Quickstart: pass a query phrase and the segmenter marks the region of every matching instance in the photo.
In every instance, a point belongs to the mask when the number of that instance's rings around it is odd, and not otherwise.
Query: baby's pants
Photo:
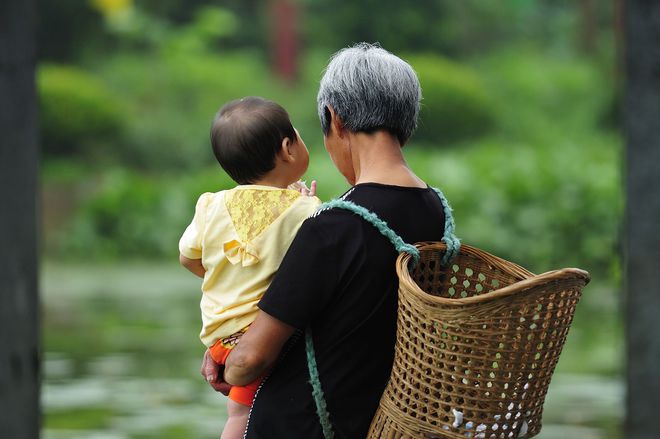
[[[230,391],[228,397],[238,403],[247,406],[251,406],[256,392],[264,378],[263,376],[244,386],[233,386]],[[229,354],[232,350],[233,347],[227,347],[221,342],[224,340],[218,340],[210,349],[210,355],[215,362],[219,364],[224,365]]]

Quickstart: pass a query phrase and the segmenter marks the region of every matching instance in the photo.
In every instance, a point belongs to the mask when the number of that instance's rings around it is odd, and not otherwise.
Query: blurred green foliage
[[[443,189],[456,209],[459,235],[465,240],[539,271],[566,265],[581,266],[610,279],[618,279],[618,227],[622,206],[618,165],[620,138],[599,124],[611,99],[609,79],[592,60],[569,56],[540,53],[529,47],[515,47],[472,59],[462,65],[433,55],[412,55],[407,57],[419,73],[425,97],[420,130],[405,151],[409,162],[424,180]],[[176,242],[192,216],[195,200],[202,192],[219,190],[234,185],[213,160],[208,143],[208,127],[215,111],[225,101],[249,94],[263,95],[284,104],[310,147],[313,161],[307,176],[318,179],[323,200],[340,195],[347,186],[318,145],[322,142],[313,100],[324,57],[312,54],[305,60],[299,92],[292,93],[289,88],[268,76],[266,64],[251,52],[237,51],[214,55],[206,49],[184,50],[167,46],[159,56],[116,55],[97,66],[97,74],[127,107],[125,139],[115,147],[116,163],[90,167],[88,196],[84,196],[68,227],[46,242],[50,254],[72,258],[112,259],[130,257],[176,257]],[[45,163],[44,178],[54,180],[63,173],[61,162]]]
[[[406,58],[416,71],[420,81],[424,98],[420,115],[419,125],[414,137],[414,141],[421,141],[432,142],[436,144],[449,144],[469,138],[479,137],[491,130],[494,119],[493,108],[489,101],[489,97],[480,78],[470,68],[440,57],[436,55],[418,55]]]
[[[464,239],[538,270],[569,264],[583,266],[616,280],[618,226],[622,203],[619,188],[619,140],[615,125],[605,125],[617,96],[613,80],[603,68],[608,57],[586,56],[559,38],[551,47],[541,43],[544,28],[569,29],[577,36],[575,24],[579,13],[566,3],[506,1],[496,14],[492,7],[475,1],[456,3],[428,0],[420,10],[392,4],[399,24],[405,23],[408,31],[384,40],[388,49],[406,48],[403,54],[419,74],[424,96],[419,129],[406,149],[409,161],[425,180],[444,189],[456,207],[459,230]],[[347,186],[322,151],[314,100],[319,78],[331,50],[307,50],[301,59],[298,83],[289,85],[274,77],[260,44],[243,47],[236,41],[251,17],[256,24],[269,14],[267,4],[236,5],[228,3],[219,6],[199,0],[189,10],[174,2],[133,1],[118,2],[124,12],[106,16],[106,39],[122,49],[98,58],[80,49],[82,68],[44,63],[39,73],[44,149],[47,153],[43,179],[56,187],[84,186],[66,225],[46,237],[47,254],[76,258],[175,257],[177,238],[189,220],[197,195],[233,185],[216,165],[209,148],[208,131],[213,115],[224,102],[247,95],[260,95],[282,103],[313,152],[309,177],[318,179],[323,200],[339,195]],[[319,24],[318,29],[303,29],[320,46],[340,43],[324,32],[317,19],[336,24],[343,15],[341,38],[375,39],[392,20],[382,16],[366,29],[356,5],[300,2],[309,15],[305,25]],[[505,28],[504,21],[523,16],[535,24],[544,13],[546,22],[533,29],[529,23]],[[429,19],[445,23],[438,35],[419,36]],[[483,55],[466,47],[490,47],[491,34],[499,36],[498,47]],[[480,23],[490,16],[494,22],[458,28],[456,23],[466,23],[465,14]],[[444,47],[446,54],[459,50],[463,59],[450,59],[436,52]]]
[[[119,159],[130,166],[146,169],[188,169],[211,163],[212,156],[208,143],[210,125],[215,113],[224,102],[250,94],[268,95],[268,87],[260,84],[268,83],[263,63],[248,53],[227,54],[223,56],[212,56],[178,47],[165,47],[161,55],[143,56],[135,54],[120,55],[107,60],[99,69],[99,75],[105,79],[127,105],[126,139],[116,150]]]
[[[591,271],[596,277],[614,279],[618,277],[618,226],[622,208],[618,163],[620,139],[614,135],[602,135],[578,146],[570,140],[557,139],[557,144],[549,146],[534,146],[523,143],[509,143],[499,139],[484,139],[463,149],[433,154],[417,149],[408,151],[407,159],[413,168],[430,183],[436,184],[443,189],[454,209],[458,236],[467,243],[476,245],[500,256],[517,262],[538,273],[565,266],[577,266]]]
[[[39,67],[38,82],[43,151],[48,155],[68,156],[79,153],[89,153],[90,149],[102,147],[120,139],[125,119],[121,103],[100,79],[76,67],[47,64]]]
[[[108,37],[103,24],[103,17],[96,13],[91,6],[92,2],[84,0],[59,0],[55,2],[50,0],[37,0],[37,7],[41,18],[37,30],[38,42],[37,46],[40,60],[55,61],[59,63],[66,62],[77,62],[87,51],[97,51],[104,46]]]
[[[339,48],[361,41],[379,42],[389,50],[399,52],[413,47],[419,50],[438,49],[446,49],[448,41],[442,35],[443,28],[442,23],[447,6],[444,0],[417,0],[413,8],[408,3],[395,0],[333,1],[301,0],[308,10],[309,19],[305,23],[304,32],[313,44],[323,47]]]
[[[55,242],[53,253],[75,259],[96,260],[114,260],[139,257],[174,257],[177,253],[178,240],[183,229],[191,219],[197,197],[202,193],[218,187],[232,187],[229,178],[219,169],[210,169],[206,171],[192,173],[185,178],[163,175],[153,176],[115,167],[96,176],[94,195],[87,199],[76,213],[69,227],[61,234],[52,238]]]
[[[397,52],[408,51],[412,48],[420,52],[440,52],[451,56],[464,58],[482,54],[509,45],[525,41],[563,50],[581,44],[584,37],[581,20],[587,20],[593,23],[594,30],[592,51],[607,51],[611,44],[609,30],[614,2],[601,2],[585,17],[580,9],[581,2],[566,0],[502,0],[494,2],[479,0],[417,0],[412,8],[409,3],[396,0],[364,0],[358,1],[316,0],[298,0],[306,9],[308,18],[304,23],[303,31],[305,38],[311,45],[335,49],[360,41],[378,41],[390,50]]]
[[[541,52],[538,47],[523,44],[509,47],[474,60],[474,68],[480,72],[493,99],[498,117],[498,130],[514,139],[527,139],[535,144],[553,142],[557,139],[574,137],[582,135],[588,136],[608,130],[601,126],[603,120],[611,109],[611,103],[616,94],[616,87],[611,66],[606,62],[572,53]]]
[[[622,207],[617,163],[619,138],[605,134],[577,147],[570,140],[551,147],[534,148],[524,144],[508,144],[500,140],[483,140],[450,151],[429,150],[422,147],[406,146],[406,158],[415,171],[430,184],[442,188],[455,209],[458,235],[466,241],[540,272],[562,266],[578,266],[589,270],[599,277],[618,279],[618,225]],[[178,237],[191,219],[197,197],[203,192],[231,188],[233,184],[218,167],[209,167],[184,176],[147,176],[116,169],[106,172],[91,198],[83,204],[70,228],[60,236],[61,241],[53,253],[76,259],[98,259],[136,257],[176,257]],[[324,153],[315,149],[308,177],[319,180],[320,196],[324,201],[339,195],[347,186]]]

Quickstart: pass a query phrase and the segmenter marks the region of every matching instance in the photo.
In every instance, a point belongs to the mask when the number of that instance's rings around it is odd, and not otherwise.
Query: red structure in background
[[[298,71],[298,58],[300,47],[297,25],[298,17],[298,6],[294,0],[272,0],[271,3],[271,49],[272,65],[276,74],[281,78],[287,82],[293,82],[297,79]]]

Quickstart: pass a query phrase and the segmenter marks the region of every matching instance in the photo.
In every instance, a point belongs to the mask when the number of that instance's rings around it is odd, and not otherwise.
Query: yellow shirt
[[[191,259],[200,259],[206,271],[202,285],[201,311],[203,324],[199,339],[208,347],[212,346],[216,341],[238,332],[253,322],[258,310],[257,305],[270,283],[295,235],[304,220],[316,211],[321,202],[318,198],[304,196],[293,190],[254,185],[243,185],[230,190],[202,194],[197,202],[194,218],[181,237],[179,244],[180,254]]]

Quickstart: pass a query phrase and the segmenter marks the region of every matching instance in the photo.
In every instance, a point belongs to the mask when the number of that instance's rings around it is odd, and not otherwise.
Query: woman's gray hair
[[[386,130],[396,136],[402,146],[410,137],[416,128],[422,94],[418,78],[412,67],[406,62],[377,45],[360,43],[352,47],[343,49],[332,56],[321,80],[317,100],[319,117],[324,134],[328,134],[330,127],[330,114],[327,107],[331,107],[349,131],[356,132],[371,132],[381,129]]]

